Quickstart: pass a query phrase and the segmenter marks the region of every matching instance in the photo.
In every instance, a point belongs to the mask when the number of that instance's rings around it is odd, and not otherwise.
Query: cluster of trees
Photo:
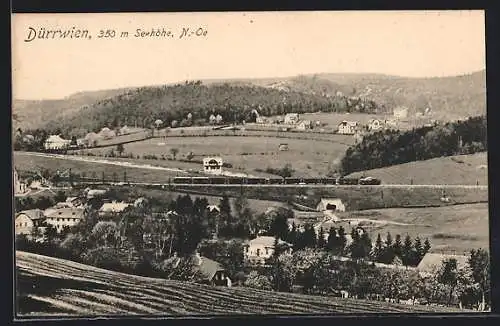
[[[414,302],[452,305],[483,310],[490,305],[489,264],[489,257],[487,251],[480,249],[471,251],[468,262],[467,267],[459,267],[455,259],[444,260],[437,270],[429,275],[419,273],[415,270],[407,269],[390,269],[377,267],[372,263],[354,260],[346,261],[341,261],[331,252],[308,248],[304,250],[297,251],[292,254],[282,254],[274,258],[272,266],[266,270],[254,271],[249,274],[245,282],[245,286],[269,290],[291,292],[298,287],[305,293],[320,295],[335,295],[340,296],[340,291],[346,291],[352,297],[376,300],[389,300],[397,302],[401,300],[410,300]]]
[[[473,153],[487,150],[487,123],[485,115],[471,118],[464,121],[450,122],[444,124],[418,128],[408,131],[384,130],[365,136],[361,142],[348,148],[345,155],[341,161],[340,172],[345,175],[354,172],[390,166],[414,161],[423,160],[444,156]]]
[[[293,211],[285,209],[280,209],[273,218],[265,234],[281,239],[293,245],[294,251],[302,250],[308,248],[312,249],[325,250],[335,255],[343,256],[343,255],[358,259],[368,259],[372,261],[387,264],[397,263],[407,266],[417,266],[423,257],[431,248],[430,241],[426,238],[424,242],[417,236],[413,241],[410,236],[406,235],[403,242],[401,235],[397,234],[393,240],[391,233],[387,233],[386,239],[383,241],[379,233],[373,246],[368,233],[364,231],[361,227],[352,228],[350,232],[351,243],[348,246],[347,234],[345,229],[341,225],[337,228],[332,226],[329,230],[325,230],[321,227],[316,231],[312,224],[306,224],[302,231],[293,223],[291,229],[289,229],[287,220],[293,217]]]
[[[425,239],[424,244],[418,236],[413,241],[408,234],[402,243],[401,235],[397,234],[393,241],[391,234],[387,233],[385,241],[383,241],[379,233],[378,235],[375,244],[371,253],[373,260],[384,264],[394,263],[395,260],[405,266],[417,266],[427,252],[431,249],[431,245],[428,239]]]
[[[35,198],[30,196],[24,197],[15,197],[14,206],[16,213],[24,210],[29,210],[38,208],[43,210],[49,208],[53,206],[58,202],[64,201],[66,197],[63,191],[58,191],[55,196],[51,197],[46,196],[42,196]]]
[[[363,99],[350,98],[346,96],[336,96],[330,97],[293,91],[286,92],[275,89],[256,86],[227,84],[204,85],[199,81],[160,87],[145,87],[136,89],[124,94],[102,100],[93,105],[87,110],[82,110],[62,123],[53,121],[46,125],[47,130],[52,130],[63,127],[62,133],[75,135],[82,130],[92,130],[96,132],[105,126],[112,128],[123,125],[134,125],[147,128],[155,128],[155,121],[160,120],[164,126],[183,126],[208,124],[210,115],[220,115],[225,122],[229,123],[255,120],[256,116],[251,111],[256,110],[263,116],[279,115],[287,113],[326,112],[356,112],[373,113],[380,109],[375,102]]]

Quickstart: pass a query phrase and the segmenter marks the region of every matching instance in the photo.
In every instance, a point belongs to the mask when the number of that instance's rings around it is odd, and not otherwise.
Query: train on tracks
[[[215,184],[238,185],[242,184],[255,185],[281,185],[285,184],[290,185],[380,185],[382,180],[373,177],[355,178],[327,178],[271,178],[249,177],[229,177],[211,176],[201,177],[195,176],[197,177],[176,177],[171,179],[169,183],[174,184],[204,184],[211,185]]]

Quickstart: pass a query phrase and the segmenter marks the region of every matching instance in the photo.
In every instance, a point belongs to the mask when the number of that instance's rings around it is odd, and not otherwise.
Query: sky
[[[250,78],[283,77],[316,73],[379,73],[411,77],[429,77],[461,75],[485,69],[485,36],[484,11],[413,11],[402,12],[339,11],[331,12],[136,13],[70,14],[12,14],[12,70],[14,99],[49,99],[62,98],[77,92],[135,86],[157,85],[189,80],[220,78]],[[30,26],[36,30],[78,29],[87,30],[91,38],[37,39],[26,43]],[[146,31],[156,28],[170,30],[175,37],[135,38],[137,28]],[[185,27],[193,31],[201,28],[207,35],[178,38]],[[116,30],[115,38],[98,38],[99,30]],[[128,32],[128,37],[120,37],[124,31]]]

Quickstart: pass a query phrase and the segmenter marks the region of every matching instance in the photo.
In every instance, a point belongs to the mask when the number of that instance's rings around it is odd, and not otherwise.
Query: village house
[[[47,150],[59,150],[64,149],[68,147],[71,141],[69,140],[64,139],[58,135],[50,135],[46,140],[44,143],[44,148]]]
[[[450,259],[454,259],[457,261],[457,265],[458,269],[466,268],[468,265],[468,257],[464,255],[457,255],[434,253],[426,253],[420,262],[417,266],[417,270],[421,276],[429,276],[434,274],[442,265],[443,261]]]
[[[296,129],[299,130],[307,130],[312,128],[312,121],[308,120],[303,120],[299,122]]]
[[[27,186],[24,182],[20,180],[19,175],[16,169],[13,169],[13,179],[14,191],[14,195],[21,195],[27,193],[29,190]]]
[[[350,135],[354,135],[357,130],[358,130],[359,126],[358,122],[354,121],[347,121],[343,120],[338,126],[338,133],[341,134]]]
[[[290,114],[286,114],[284,118],[284,123],[287,124],[297,124],[299,121],[299,114],[297,113],[288,113]]]
[[[407,118],[408,114],[408,108],[406,107],[397,107],[393,109],[393,114],[396,119],[402,119]]]
[[[280,145],[279,143],[278,150],[281,151],[288,151],[289,149],[289,147],[287,143],[281,143]]]
[[[252,265],[264,265],[267,259],[271,258],[275,250],[274,246],[275,242],[275,238],[270,236],[260,236],[256,238],[247,242],[244,246],[244,257],[246,262]],[[278,242],[279,245],[283,245],[286,249],[287,246],[290,253],[292,246],[288,243],[280,239]]]
[[[203,159],[203,170],[205,173],[214,174],[220,175],[222,172],[222,168],[223,164],[222,159],[221,157],[207,157]]]
[[[206,284],[214,286],[223,286],[230,287],[232,286],[232,282],[226,269],[219,263],[215,261],[208,258],[201,256],[197,251],[193,257],[194,268],[195,271],[199,272],[202,278],[198,283]]]
[[[381,130],[383,127],[383,125],[381,121],[377,119],[370,119],[367,125],[367,129],[370,131],[374,131]]]
[[[110,129],[106,127],[103,127],[99,133],[100,136],[105,139],[110,139],[116,137],[116,133],[115,131]]]
[[[57,232],[61,232],[65,227],[70,227],[74,226],[80,222],[84,217],[84,208],[79,208],[74,207],[72,208],[52,208],[45,210],[44,214],[46,219],[45,221],[47,225],[50,225],[56,228]]]
[[[199,274],[197,276],[201,278],[196,281],[198,283],[216,286],[232,287],[232,282],[226,269],[222,265],[215,261],[200,255],[199,252],[196,252],[188,258],[192,264],[192,271]],[[174,255],[166,260],[165,263],[170,264],[177,269],[183,258],[180,257],[179,258],[175,252]]]
[[[45,217],[43,211],[39,209],[28,210],[22,211],[16,214],[15,221],[15,234],[18,235],[23,234],[29,237],[31,236],[36,228],[43,226],[44,220],[45,222]]]
[[[132,205],[131,203],[121,202],[111,201],[113,202],[104,203],[100,208],[98,211],[98,214],[100,218],[111,218],[116,216],[123,212],[125,209]]]

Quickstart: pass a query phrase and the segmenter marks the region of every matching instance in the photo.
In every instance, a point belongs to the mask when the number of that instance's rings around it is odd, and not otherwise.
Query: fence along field
[[[135,315],[213,315],[236,314],[318,314],[341,313],[411,313],[438,312],[459,312],[458,309],[441,307],[415,306],[361,300],[333,298],[274,292],[239,287],[221,288],[167,280],[142,277],[109,271],[65,260],[23,252],[16,252],[18,297],[16,308],[19,317],[29,317],[57,315],[86,316]]]

